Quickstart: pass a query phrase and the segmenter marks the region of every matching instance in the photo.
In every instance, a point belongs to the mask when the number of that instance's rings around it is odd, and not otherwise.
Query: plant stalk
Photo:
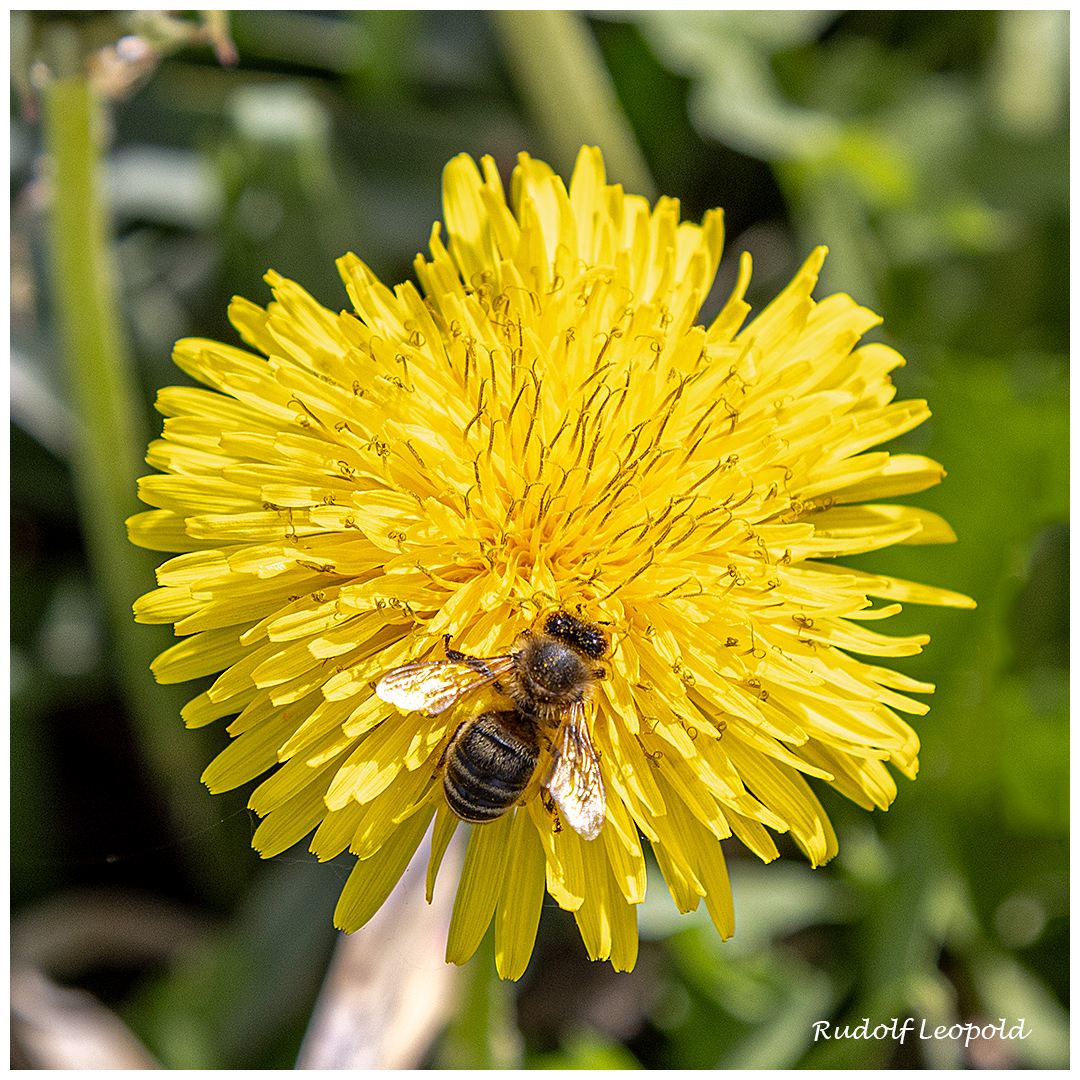
[[[135,495],[145,437],[136,383],[121,324],[109,242],[110,233],[101,188],[100,138],[103,128],[102,105],[84,73],[83,52],[76,28],[62,21],[48,27],[46,45],[52,75],[44,92],[44,133],[51,171],[50,255],[55,318],[70,404],[78,425],[73,442],[72,469],[84,539],[116,660],[116,676],[124,693],[144,763],[181,839],[197,839],[191,850],[200,887],[214,894],[237,876],[237,860],[229,860],[214,839],[217,830],[209,796],[196,781],[205,763],[205,741],[184,730],[178,715],[181,702],[175,688],[158,686],[150,676],[149,661],[166,645],[152,629],[135,626],[131,603],[154,582],[152,556],[128,542],[124,520],[140,508]]]

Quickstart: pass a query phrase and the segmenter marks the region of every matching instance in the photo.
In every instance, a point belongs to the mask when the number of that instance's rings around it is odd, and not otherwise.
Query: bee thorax
[[[577,651],[552,638],[533,638],[526,641],[525,646],[515,656],[515,673],[517,677],[511,689],[511,693],[519,707],[527,708],[542,705],[567,706],[584,699],[591,684],[591,670]]]

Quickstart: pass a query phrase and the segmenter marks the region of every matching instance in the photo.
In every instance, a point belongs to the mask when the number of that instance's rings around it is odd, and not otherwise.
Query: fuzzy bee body
[[[595,664],[607,654],[608,642],[599,628],[561,611],[549,616],[540,632],[521,632],[510,654],[489,658],[473,657],[447,648],[447,660],[407,665],[389,672],[376,686],[378,697],[403,709],[438,714],[462,698],[490,685],[509,700],[512,708],[484,712],[461,723],[452,736],[441,761],[444,794],[451,810],[461,819],[476,823],[497,819],[519,801],[526,792],[545,752],[551,763],[541,783],[568,824],[585,839],[594,839],[605,818],[605,798],[599,763],[588,732],[584,707],[604,669]]]
[[[449,806],[458,817],[468,822],[486,822],[501,816],[523,795],[538,765],[539,753],[535,730],[525,730],[523,739],[517,732],[521,727],[519,714],[513,711],[485,713],[460,725],[451,740],[445,756],[443,779],[444,792]]]

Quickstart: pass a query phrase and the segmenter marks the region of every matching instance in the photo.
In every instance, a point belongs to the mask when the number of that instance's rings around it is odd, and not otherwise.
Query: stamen
[[[509,429],[514,415],[525,389],[524,383],[518,391],[516,396],[506,417],[506,422]]]
[[[489,349],[488,352],[491,371],[491,382],[493,397],[497,397],[497,392],[496,353],[497,349]]]
[[[475,484],[478,494],[482,500],[484,498],[479,468],[479,457],[473,459],[473,465],[475,480]]]
[[[617,500],[619,495],[624,491],[632,487],[637,491],[639,490],[633,485],[632,480],[627,480],[610,498],[611,505],[597,526],[597,533],[600,530],[617,508]],[[629,527],[627,531],[636,527],[636,525]]]
[[[604,433],[602,428],[597,425],[597,431],[588,457],[586,466],[587,470],[591,472],[600,441]],[[599,420],[599,413],[597,418]]]
[[[484,395],[487,384],[487,380],[482,379],[479,386],[477,412],[465,427],[462,437],[462,446],[466,445],[469,433],[473,425],[485,414],[484,403]]]
[[[405,445],[422,469],[427,470],[427,466],[419,454],[413,446],[410,440],[406,439],[405,441]]]
[[[548,444],[549,450],[554,450],[557,443],[563,432],[567,427],[569,423],[569,415],[566,415],[556,432]]]
[[[475,358],[475,339],[471,336],[465,340],[465,362],[463,384],[463,390],[467,393],[470,371],[472,362]]]
[[[651,547],[645,563],[628,578],[614,587],[599,598],[602,600],[608,599],[618,591],[631,583],[651,566],[655,558],[655,548]]]
[[[693,436],[701,425],[705,422],[714,410],[722,403],[728,405],[723,397],[719,397],[712,402],[693,425],[685,437],[688,439]],[[706,437],[703,433],[702,438]]]
[[[526,459],[526,455],[533,430],[540,407],[540,394],[542,382],[538,379],[535,385],[536,389],[533,408],[530,415],[530,419],[523,444],[521,453],[523,463]],[[542,448],[540,463],[540,471],[542,471],[544,452]]]

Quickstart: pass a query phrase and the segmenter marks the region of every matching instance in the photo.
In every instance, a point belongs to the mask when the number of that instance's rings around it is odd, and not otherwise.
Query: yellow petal
[[[472,827],[448,933],[446,957],[448,963],[463,964],[472,956],[490,925],[501,890],[507,865],[506,854],[512,832],[512,817],[508,814],[484,825]]]
[[[501,978],[516,980],[524,973],[532,953],[545,891],[545,858],[541,842],[528,812],[519,806],[514,812],[506,859],[507,869],[504,877],[495,920],[495,945],[496,967]]]
[[[409,818],[380,850],[369,859],[357,862],[345,884],[335,910],[334,926],[350,934],[366,924],[384,902],[397,883],[419,845],[434,812],[432,807]]]

